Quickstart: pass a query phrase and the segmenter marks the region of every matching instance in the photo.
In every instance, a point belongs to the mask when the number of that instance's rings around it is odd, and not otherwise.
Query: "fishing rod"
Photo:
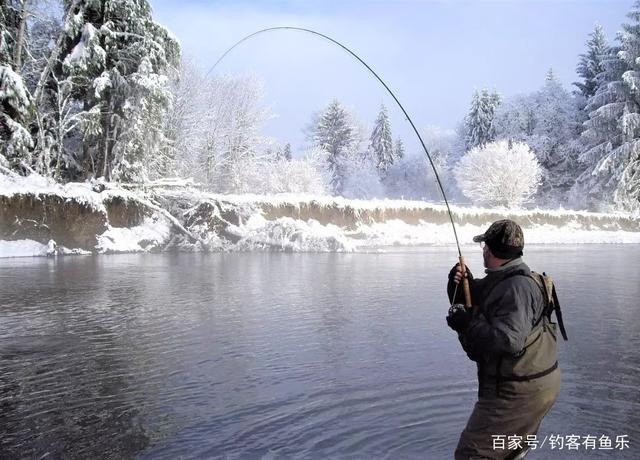
[[[434,163],[421,136],[408,113],[393,92],[376,72],[361,58],[347,47],[341,43],[328,36],[313,30],[299,27],[285,26],[279,26],[262,29],[246,36],[237,42],[223,53],[206,74],[205,77],[209,75],[226,56],[234,49],[242,43],[260,34],[273,31],[284,30],[290,30],[308,33],[322,38],[329,41],[338,46],[355,58],[370,71],[373,75],[383,86],[400,108],[419,140],[433,170],[440,191],[444,200],[452,227],[459,256],[460,267],[462,272],[463,287],[465,300],[465,306],[470,307],[472,305],[468,279],[466,275],[466,266],[462,255],[456,228],[451,210],[438,173]]]

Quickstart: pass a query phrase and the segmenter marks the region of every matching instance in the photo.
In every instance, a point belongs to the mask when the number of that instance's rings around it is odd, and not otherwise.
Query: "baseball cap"
[[[523,255],[524,237],[521,227],[515,222],[509,219],[503,219],[495,222],[486,230],[484,234],[478,235],[473,238],[473,242],[485,242],[491,251],[496,257],[504,259],[512,259]]]

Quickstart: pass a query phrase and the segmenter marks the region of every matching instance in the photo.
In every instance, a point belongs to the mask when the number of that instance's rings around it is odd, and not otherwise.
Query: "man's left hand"
[[[464,333],[468,327],[472,316],[471,309],[467,309],[467,308],[460,304],[455,304],[450,307],[446,321],[450,328],[459,333]]]

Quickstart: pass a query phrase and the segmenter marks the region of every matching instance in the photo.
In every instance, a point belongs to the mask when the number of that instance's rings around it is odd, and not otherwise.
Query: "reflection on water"
[[[444,277],[457,256],[450,248],[397,249],[383,254],[286,254],[272,253],[145,255],[0,260],[0,457],[53,458],[216,458],[449,458],[475,399],[475,371],[445,323]],[[629,435],[631,450],[615,452],[615,458],[633,458],[640,435],[640,318],[636,301],[640,298],[639,246],[590,246],[527,249],[526,259],[533,268],[555,275],[571,342],[560,345],[563,389],[557,404],[544,422],[540,434]],[[482,271],[477,248],[467,248],[467,258],[476,274]],[[531,458],[562,458],[566,452],[546,450]],[[587,458],[611,456],[609,451],[592,451]]]

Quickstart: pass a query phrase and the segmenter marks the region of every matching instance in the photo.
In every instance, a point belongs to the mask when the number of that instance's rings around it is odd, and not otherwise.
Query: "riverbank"
[[[456,243],[445,205],[416,201],[392,200],[349,200],[337,197],[288,195],[267,196],[253,195],[220,195],[205,192],[189,181],[160,181],[142,186],[119,185],[98,181],[62,185],[35,175],[28,177],[0,174],[0,257],[114,253],[127,252],[276,250],[308,252],[343,252],[378,249],[386,246],[449,245]],[[640,219],[626,214],[608,214],[559,210],[499,210],[452,206],[452,212],[461,244],[469,243],[473,235],[480,233],[493,221],[502,218],[513,218],[523,226],[528,244],[580,244],[599,243],[640,244]]]

